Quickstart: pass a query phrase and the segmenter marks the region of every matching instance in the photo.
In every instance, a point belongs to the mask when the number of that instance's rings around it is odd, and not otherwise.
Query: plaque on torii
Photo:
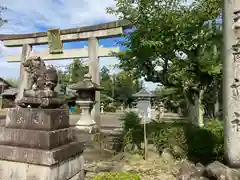
[[[233,28],[236,39],[236,43],[232,45],[233,50],[234,62],[240,62],[240,10],[236,10],[238,11],[234,11],[234,19],[233,19],[234,21]]]
[[[60,35],[60,30],[58,27],[57,29],[53,29],[47,30],[48,41],[49,47],[49,53],[52,54],[59,54],[63,53],[63,46]]]

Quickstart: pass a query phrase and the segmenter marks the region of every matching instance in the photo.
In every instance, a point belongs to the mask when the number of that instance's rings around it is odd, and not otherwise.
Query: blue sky
[[[5,6],[9,9],[3,12],[3,18],[7,19],[8,23],[0,27],[0,34],[12,34],[29,33],[42,31],[46,31],[47,29],[56,28],[65,29],[97,24],[112,21],[117,19],[117,17],[106,13],[106,8],[115,5],[114,0],[34,0],[1,0],[1,5]],[[21,48],[7,48],[0,44],[0,77],[7,78],[18,78],[19,72],[19,63],[6,63],[6,57],[9,54],[21,53]],[[119,62],[115,57],[107,57],[105,58],[100,58],[100,69],[104,66],[111,66]],[[105,47],[117,47],[117,41],[121,38],[109,38],[111,39],[100,40],[99,44]],[[64,49],[81,48],[87,45],[87,41],[82,42],[64,43]],[[48,63],[59,66],[63,66],[71,63],[71,60],[60,60],[58,61],[48,61]],[[33,47],[33,51],[40,51],[47,50],[47,46],[42,46]],[[150,82],[149,82],[144,85],[151,90],[157,86]],[[121,50],[124,47],[120,47]]]

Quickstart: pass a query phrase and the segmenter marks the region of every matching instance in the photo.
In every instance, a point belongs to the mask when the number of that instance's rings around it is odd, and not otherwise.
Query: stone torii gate
[[[0,40],[4,42],[4,46],[9,47],[22,47],[22,53],[15,55],[9,55],[7,59],[8,63],[19,62],[24,62],[30,54],[34,56],[40,56],[44,61],[51,60],[63,60],[67,59],[80,58],[89,58],[88,67],[89,65],[89,73],[92,77],[92,81],[100,85],[99,64],[99,57],[104,57],[111,56],[110,53],[113,52],[119,52],[119,48],[109,48],[99,47],[98,40],[108,38],[121,36],[123,34],[123,30],[131,27],[128,21],[122,20],[112,22],[90,26],[82,27],[63,30],[55,29],[49,30],[46,32],[42,32],[26,34],[8,34],[0,35]],[[88,47],[76,49],[64,50],[62,43],[67,42],[80,41],[84,40],[88,40]],[[22,66],[20,70],[19,85],[19,94],[17,98],[21,98],[24,89],[28,88],[28,81],[26,71],[25,73]],[[95,98],[97,102],[95,106],[95,111],[94,118],[97,124],[100,125],[100,92],[96,92]],[[39,45],[44,45],[49,43],[49,50],[44,52],[32,52],[32,46]]]

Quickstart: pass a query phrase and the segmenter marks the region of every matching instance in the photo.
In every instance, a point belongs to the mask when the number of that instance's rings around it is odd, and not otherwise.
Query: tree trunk
[[[214,93],[215,97],[214,110],[214,116],[216,119],[219,115],[220,106],[219,95],[219,88],[218,87],[220,83],[219,81],[215,79]]]
[[[204,112],[204,108],[202,106],[202,102],[204,91],[205,90],[200,90],[199,95],[200,96],[196,96],[195,100],[196,116],[196,125],[200,127],[204,126],[203,119]]]
[[[217,98],[214,105],[214,114],[215,118],[218,118],[219,114],[220,106],[219,99],[217,96]]]
[[[200,127],[201,127],[205,124],[203,122],[204,108],[202,106],[202,102],[204,91],[205,90],[200,90],[198,95],[195,96],[194,100],[194,104],[192,103],[187,99],[188,115],[189,118],[192,123]]]

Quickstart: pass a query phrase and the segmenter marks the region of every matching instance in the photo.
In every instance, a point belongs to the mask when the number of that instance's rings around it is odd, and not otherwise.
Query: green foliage
[[[178,57],[177,52],[185,53],[188,57],[188,62],[192,64],[198,63],[197,58],[201,57],[203,52],[206,50],[206,45],[212,44],[213,40],[216,39],[215,32],[212,32],[211,27],[205,22],[214,20],[219,16],[221,8],[221,4],[219,0],[214,0],[210,2],[207,0],[198,0],[190,5],[183,5],[183,0],[150,0],[140,1],[116,0],[116,6],[112,8],[108,8],[109,13],[118,15],[122,19],[127,19],[136,27],[135,31],[125,34],[126,38],[126,42],[122,42],[128,49],[123,53],[119,54],[121,66],[127,69],[136,69],[136,72],[142,76],[147,76],[147,79],[160,82],[165,85],[169,84],[167,76],[170,64],[174,59]],[[155,69],[156,65],[163,68],[160,72]],[[209,8],[213,10],[209,13]],[[194,73],[200,72],[195,71]]]
[[[114,98],[114,94],[113,83],[112,78],[110,74],[110,70],[105,66],[101,69],[100,73],[100,77],[101,77],[100,83],[103,88],[103,91],[101,93],[105,94],[105,95],[110,97],[113,98]]]
[[[164,149],[168,149],[172,153],[175,158],[182,158],[186,157],[195,162],[200,162],[205,164],[215,160],[223,161],[223,154],[224,150],[223,148],[224,142],[223,125],[221,121],[215,120],[207,122],[203,128],[200,128],[194,125],[187,123],[161,123],[153,121],[147,125],[147,137],[150,142],[151,140],[160,154],[162,153]],[[121,119],[123,121],[124,133],[124,142],[125,146],[131,144],[137,146],[138,150],[141,150],[140,144],[143,142],[143,125],[140,123],[141,119],[133,112],[129,112],[124,115]]]
[[[132,173],[124,172],[113,172],[109,173],[101,173],[95,176],[94,179],[95,180],[140,180],[140,177],[137,175]]]
[[[213,121],[209,121],[204,127],[204,128],[207,132],[211,132],[211,134],[214,139],[213,138],[214,147],[212,152],[216,158],[216,159],[221,160],[223,160],[224,154],[224,132],[223,123],[222,121],[214,120]]]
[[[79,81],[82,81],[84,77],[84,75],[88,73],[88,67],[82,63],[80,59],[76,58],[75,58],[71,64],[67,67],[68,69],[69,74],[70,78],[69,80],[71,83],[75,83]]]
[[[132,95],[140,90],[142,86],[138,79],[132,72],[133,71],[124,71],[124,70],[119,73],[110,75],[110,70],[106,67],[104,66],[101,70],[100,74],[101,76],[101,81],[100,83],[103,88],[103,89],[102,93],[114,99],[114,100],[120,104],[123,103],[127,105],[132,103],[133,99]]]
[[[108,105],[104,106],[104,112],[116,112],[116,108],[117,110],[116,106],[112,105]]]
[[[132,95],[138,92],[142,88],[142,84],[141,83],[137,78],[132,71],[128,70],[130,71],[122,71],[116,75],[114,79],[115,79],[114,84],[115,88],[115,99],[120,102],[122,102],[127,105],[127,104],[131,104],[133,102],[133,98]]]
[[[221,0],[197,0],[188,5],[182,0],[147,0],[141,1],[119,0],[115,0],[115,6],[107,9],[110,14],[118,15],[119,18],[129,20],[134,27],[134,31],[125,31],[125,37],[126,41],[120,43],[126,47],[126,50],[115,55],[120,58],[120,67],[126,70],[134,70],[137,76],[144,77],[146,80],[160,83],[167,88],[175,88],[174,94],[165,96],[167,100],[169,98],[168,105],[172,105],[169,101],[176,101],[174,105],[183,107],[189,110],[194,106],[198,106],[196,99],[202,104],[206,90],[213,89],[221,83],[215,79],[220,79],[221,75],[221,61],[220,55],[222,40],[222,32],[216,21],[221,12]],[[196,110],[194,117],[199,117]],[[209,102],[208,100],[203,102]]]
[[[80,59],[79,58],[75,58],[70,65],[67,66],[64,71],[60,70],[58,70],[59,82],[61,90],[65,92],[66,91],[66,87],[70,84],[75,83],[79,81],[83,80],[84,75],[88,72],[88,67],[84,65]]]
[[[205,164],[215,160],[223,161],[223,154],[224,150],[223,147],[224,143],[223,126],[220,121],[211,121],[206,124],[204,128],[200,128],[190,124],[185,124],[187,123],[182,124],[176,123],[170,124],[162,123],[164,124],[152,125],[158,129],[152,130],[153,141],[160,154],[165,148],[171,149],[170,150],[176,158],[181,157],[187,156],[191,160],[195,162],[201,162]],[[181,149],[180,153],[176,151],[176,147]]]
[[[153,141],[153,142],[159,153],[163,153],[162,152],[165,148],[169,149],[172,154],[175,158],[183,158],[187,156],[187,148],[188,148],[186,143],[187,141],[184,130],[181,124],[173,123],[175,124],[167,123],[161,123],[163,124],[156,126],[159,128],[152,131],[154,132],[151,134]],[[180,148],[181,150],[180,152],[175,150],[176,147]],[[153,125],[152,123],[153,127],[157,124]]]
[[[133,149],[136,145],[140,150],[141,144],[142,141],[143,143],[143,128],[141,124],[141,119],[136,113],[132,112],[127,112],[122,116],[120,120],[123,122],[123,128],[125,136],[124,139],[125,142],[123,143],[126,145],[131,144]]]
[[[133,112],[126,112],[120,119],[122,122],[123,120],[123,128],[125,132],[127,132],[132,129],[136,129],[140,127],[141,118],[135,113]]]

